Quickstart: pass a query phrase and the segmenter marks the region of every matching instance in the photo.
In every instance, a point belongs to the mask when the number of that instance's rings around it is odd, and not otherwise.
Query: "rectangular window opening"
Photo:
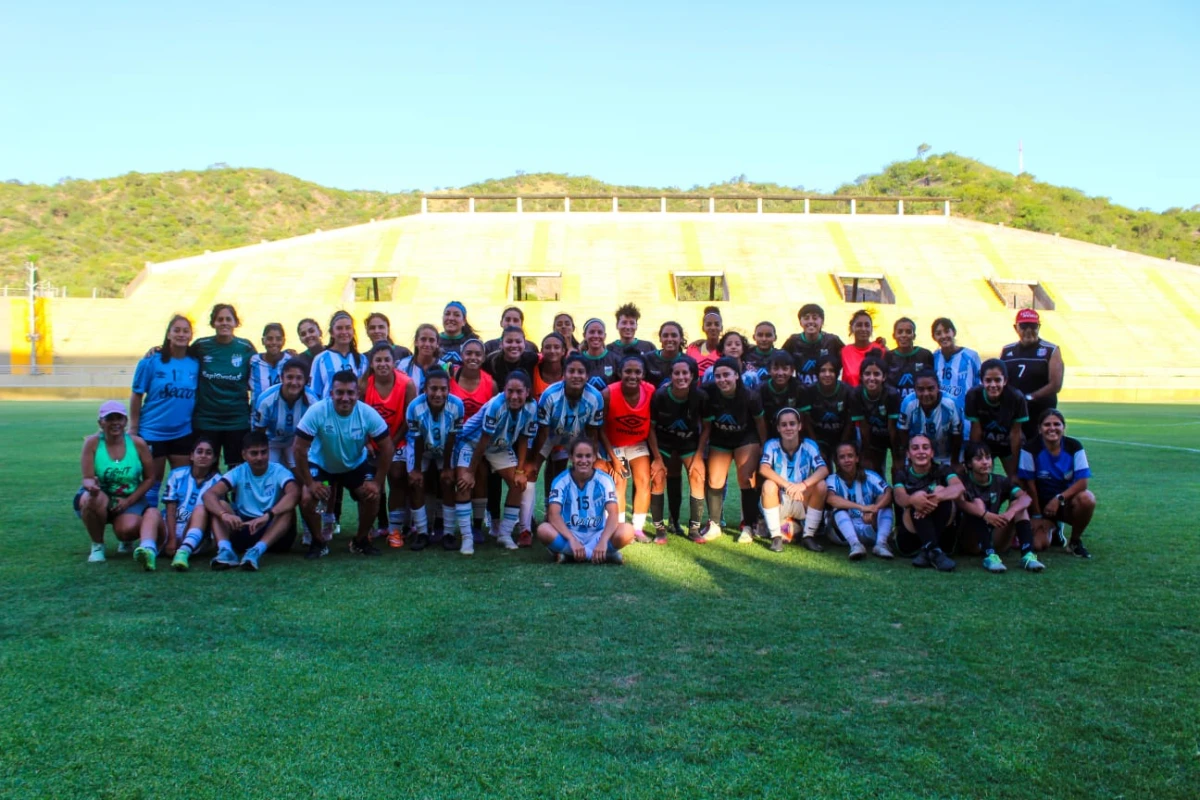
[[[562,277],[560,272],[516,272],[511,274],[510,281],[510,300],[515,301],[533,302],[560,301],[562,294]]]
[[[728,289],[723,272],[681,272],[673,273],[673,278],[676,300],[683,302],[721,302],[729,300]]]
[[[833,278],[840,294],[845,302],[854,304],[859,303],[895,304],[895,296],[885,275],[878,274],[870,275],[834,274]]]
[[[989,279],[988,284],[999,299],[1007,308],[1020,309],[1054,310],[1055,304],[1046,291],[1035,281],[1014,280],[1010,281],[1004,281]]]
[[[353,291],[353,301],[358,302],[385,302],[393,300],[394,291],[398,276],[393,274],[375,274],[373,275],[352,275],[351,280]]]

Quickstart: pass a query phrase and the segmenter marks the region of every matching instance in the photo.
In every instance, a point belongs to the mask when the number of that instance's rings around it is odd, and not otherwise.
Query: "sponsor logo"
[[[163,400],[177,399],[188,400],[194,399],[195,393],[195,389],[175,386],[171,385],[167,385],[160,388],[158,392],[153,395],[154,399]]]

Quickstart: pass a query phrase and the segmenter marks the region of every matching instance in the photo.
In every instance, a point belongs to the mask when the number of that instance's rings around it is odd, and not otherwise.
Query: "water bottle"
[[[331,540],[334,530],[335,518],[333,514],[328,511],[327,502],[319,499],[315,511],[319,515],[321,522],[320,536],[321,540],[327,542]],[[328,488],[330,483],[324,481],[321,485]]]

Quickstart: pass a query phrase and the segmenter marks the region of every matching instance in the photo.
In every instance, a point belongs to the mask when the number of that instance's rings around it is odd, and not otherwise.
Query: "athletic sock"
[[[981,552],[984,557],[994,554],[994,535],[993,528],[985,523],[981,519],[978,534],[978,544]]]
[[[189,553],[195,552],[199,547],[203,539],[203,531],[197,528],[189,528],[179,549],[185,549]]]
[[[268,545],[264,542],[260,541],[254,545],[247,551],[246,555],[254,554],[257,557],[262,557],[268,549]]]
[[[156,540],[152,539],[144,539],[139,542],[139,547],[157,555],[158,550]]]
[[[664,495],[661,493],[652,493],[650,500],[650,519],[657,525],[663,523],[664,501]]]
[[[522,496],[520,508],[520,531],[532,530],[532,521],[535,501],[536,499],[536,485],[529,485]]]
[[[1022,555],[1033,551],[1033,532],[1030,520],[1020,520],[1015,523],[1015,527]]]
[[[740,489],[741,504],[742,512],[742,524],[753,528],[758,521],[759,507],[759,499],[758,492],[754,487]]]
[[[514,529],[519,520],[520,513],[520,509],[516,507],[505,506],[503,509],[499,532],[499,536],[511,538]]]
[[[894,525],[894,512],[889,507],[881,510],[877,513],[876,532],[876,543],[887,545]]]
[[[694,525],[698,527],[701,523],[703,517],[705,502],[705,498],[689,497],[689,524]]]
[[[397,509],[388,511],[388,517],[389,529],[403,531],[407,526],[410,515],[409,509]]]
[[[645,513],[632,513],[632,523],[635,533],[639,532],[643,532],[648,515]]]
[[[218,541],[218,549],[219,553],[227,553],[233,554],[234,552],[231,542],[227,541]]]
[[[674,522],[679,522],[683,493],[683,476],[678,476],[672,477],[668,476],[666,487],[667,502],[670,519]]]
[[[471,502],[460,502],[455,507],[455,516],[458,529],[463,536],[472,536],[472,516],[473,506]],[[418,527],[418,531],[422,533],[422,528],[426,525],[426,521],[422,518],[417,521]]]
[[[412,521],[418,535],[428,535],[428,518],[426,508],[423,506],[412,510]],[[469,514],[469,504],[467,504],[468,508],[468,516]]]
[[[572,554],[570,545],[568,541],[562,534],[558,534],[554,540],[548,545],[548,549],[552,552],[557,554],[570,555]]]
[[[770,535],[773,538],[782,536],[781,529],[781,519],[779,506],[772,508],[763,508],[762,515]]]
[[[723,526],[723,515],[724,493],[723,487],[719,488],[706,487],[705,493],[709,516],[710,521],[714,523],[719,527]]]
[[[475,525],[482,528],[488,503],[487,498],[476,498],[471,500],[472,512],[472,520]]]
[[[823,520],[824,513],[822,509],[808,508],[806,510],[804,526],[804,536],[807,537],[815,536]]]
[[[849,546],[853,547],[857,544],[861,544],[853,520],[848,512],[844,511],[835,511],[834,516],[834,520],[838,530]],[[807,516],[806,518],[806,530],[807,528]]]

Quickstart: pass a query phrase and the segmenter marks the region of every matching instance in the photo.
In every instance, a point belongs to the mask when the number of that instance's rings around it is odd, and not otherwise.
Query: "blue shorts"
[[[144,497],[126,509],[122,514],[130,514],[141,517],[149,507]],[[87,494],[87,490],[81,487],[77,492],[73,499],[73,507],[77,518],[82,518],[81,509],[82,498]],[[120,515],[114,514],[111,504],[107,517],[107,522],[111,523]],[[110,497],[110,505],[113,501]]]

